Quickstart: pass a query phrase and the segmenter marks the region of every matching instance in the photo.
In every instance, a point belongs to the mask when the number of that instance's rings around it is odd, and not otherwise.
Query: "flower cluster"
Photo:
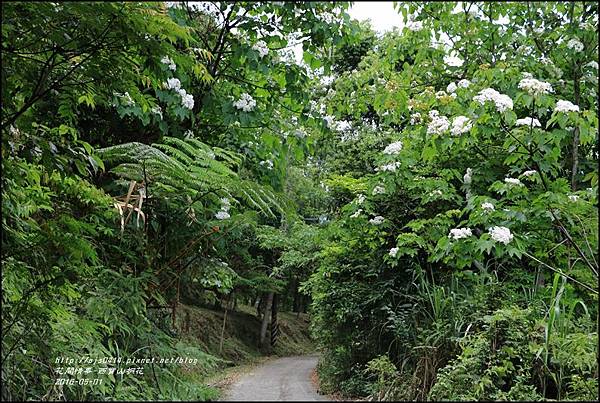
[[[450,235],[449,233],[448,238],[452,238],[455,240],[463,238],[468,238],[466,237],[472,236],[472,232],[470,228],[455,228],[450,230]]]
[[[518,88],[523,90],[531,95],[536,96],[553,92],[553,89],[550,83],[545,82],[532,78],[524,78],[518,83]]]
[[[447,117],[443,116],[440,116],[438,110],[432,110],[428,113],[431,120],[427,128],[427,134],[441,134],[447,131],[450,127],[450,123]]]
[[[397,247],[393,247],[395,248],[391,248],[389,252],[389,256],[393,257],[397,257],[396,256],[399,251],[399,248]]]
[[[505,183],[506,183],[510,185],[521,186],[523,186],[522,182],[519,179],[515,178],[506,178],[504,179]]]
[[[357,197],[357,204],[362,204],[366,200],[366,196],[363,194],[359,194]]]
[[[393,155],[398,154],[402,149],[403,145],[401,141],[397,141],[390,144],[385,148],[383,152],[384,154]]]
[[[474,100],[483,105],[487,101],[491,101],[495,103],[498,112],[503,112],[509,109],[513,110],[513,101],[508,95],[502,94],[495,90],[491,88],[487,88],[480,91],[478,95],[473,98]]]
[[[135,101],[133,100],[128,92],[123,93],[125,94],[117,94],[124,106],[131,106],[135,104]]]
[[[465,133],[471,130],[472,126],[472,122],[471,121],[468,117],[464,116],[458,116],[453,119],[451,133],[453,136],[457,136],[463,133]]]
[[[356,212],[349,216],[352,218],[358,218],[362,212],[363,211],[362,209],[358,209]]]
[[[573,38],[567,43],[567,47],[574,50],[578,52],[582,51],[584,49],[584,45],[578,40],[579,39]]]
[[[395,172],[397,168],[401,165],[400,162],[393,162],[384,165],[378,168],[375,169],[381,171],[386,171]]]
[[[558,100],[556,104],[554,110],[556,112],[579,112],[579,106],[576,105],[566,100]]]
[[[452,82],[447,86],[446,91],[449,93],[454,93],[457,89],[457,84],[453,82]]]
[[[226,219],[230,218],[229,210],[231,206],[228,198],[221,198],[220,200],[222,205],[221,206],[221,210],[217,213],[215,215],[216,218],[220,220]]]
[[[456,56],[444,56],[443,60],[445,64],[451,67],[461,67],[464,63],[464,61]]]
[[[173,71],[176,71],[176,65],[173,60],[169,57],[168,56],[164,56],[161,60],[161,63],[168,65],[169,69]]]
[[[264,166],[268,169],[270,170],[273,169],[274,164],[273,163],[271,160],[264,160],[259,162],[259,165]]]
[[[420,113],[418,112],[416,112],[410,116],[410,124],[413,125],[420,123],[422,118]]]
[[[384,219],[382,216],[377,216],[369,220],[369,224],[370,223],[374,225],[379,225],[383,223]]]
[[[492,203],[488,202],[485,202],[481,204],[481,207],[484,211],[489,212],[494,211],[495,209],[494,205]]]
[[[463,181],[465,185],[470,185],[472,181],[472,170],[471,168],[467,168],[466,172],[463,178]]]
[[[382,186],[377,185],[373,190],[372,193],[374,195],[380,194],[384,194],[385,192],[385,188]]]
[[[516,126],[526,126],[541,127],[541,123],[538,119],[529,117],[526,117],[521,119],[517,119],[516,123]]]
[[[178,90],[181,88],[181,83],[179,79],[177,78],[168,78],[167,81],[165,85],[167,89]]]
[[[535,170],[528,170],[521,174],[521,176],[528,177],[535,175],[538,172]]]
[[[458,83],[458,87],[464,88],[468,88],[470,86],[471,82],[469,80],[465,79],[461,79]]]
[[[180,89],[176,92],[178,92],[182,99],[182,106],[188,109],[193,109],[194,103],[194,99],[192,95],[187,93],[185,89]]]
[[[252,96],[246,93],[243,93],[240,97],[240,99],[233,103],[233,106],[245,112],[249,112],[253,110],[256,106],[256,102],[252,97]]]
[[[151,109],[152,114],[159,115],[161,120],[163,119],[163,115],[161,107],[158,104]]]
[[[258,52],[261,58],[265,56],[269,53],[269,49],[267,45],[264,41],[260,40],[254,45],[253,45],[252,49]]]
[[[488,229],[491,237],[494,241],[502,243],[506,245],[507,244],[512,241],[514,236],[511,233],[509,228],[500,226],[495,226]]]

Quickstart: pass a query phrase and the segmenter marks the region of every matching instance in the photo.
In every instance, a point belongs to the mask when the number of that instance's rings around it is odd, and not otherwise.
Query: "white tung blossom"
[[[389,256],[393,257],[397,257],[396,256],[399,251],[399,248],[397,247],[393,247],[395,248],[391,248],[389,252]]]
[[[427,128],[427,134],[441,134],[447,131],[450,127],[450,123],[448,118],[444,116],[440,116],[438,110],[433,110],[429,112],[429,116],[431,120]]]
[[[458,83],[458,87],[464,88],[468,88],[470,86],[471,82],[469,80],[465,79],[461,79]]]
[[[168,89],[179,90],[181,87],[181,83],[179,79],[177,78],[169,78],[165,84],[166,88]]]
[[[193,109],[194,103],[194,99],[192,95],[186,93],[185,89],[179,89],[178,92],[182,99],[182,106],[188,109]]]
[[[556,104],[554,110],[556,112],[578,112],[580,107],[566,100],[558,100]]]
[[[533,127],[541,127],[541,123],[538,119],[529,117],[526,117],[521,119],[517,119],[516,123],[516,126],[529,126],[533,125]]]
[[[224,211],[219,211],[219,212],[215,214],[215,217],[220,220],[228,219],[230,218],[230,214],[228,212]]]
[[[173,60],[169,57],[168,56],[164,56],[161,60],[161,63],[168,65],[169,69],[173,71],[176,71],[176,65]]]
[[[505,245],[512,241],[514,236],[511,233],[509,228],[500,226],[495,226],[488,229],[491,236],[492,240],[505,244]]]
[[[388,145],[383,151],[384,154],[393,155],[398,154],[402,149],[403,145],[401,141],[397,141]]]
[[[363,194],[358,194],[357,199],[357,204],[362,204],[366,200],[366,196]]]
[[[269,49],[267,45],[264,41],[260,40],[252,47],[252,49],[258,52],[261,58],[265,56],[269,53]]]
[[[447,86],[446,91],[449,93],[453,93],[455,92],[457,88],[457,84],[453,82],[452,82]]]
[[[270,160],[264,160],[259,162],[259,165],[264,166],[268,169],[273,169],[273,162]]]
[[[374,225],[379,225],[384,222],[384,217],[380,216],[377,216],[369,220],[370,223]]]
[[[591,61],[585,65],[584,66],[584,67],[593,69],[598,70],[599,67],[598,62],[594,61]]]
[[[481,204],[481,207],[484,211],[489,212],[494,211],[495,209],[494,205],[492,203],[488,202],[485,202]]]
[[[470,185],[472,181],[472,170],[471,168],[467,168],[466,172],[463,178],[463,181],[465,185]]]
[[[379,171],[383,171],[395,172],[397,168],[401,166],[400,162],[392,162],[387,164],[375,169]]]
[[[356,212],[349,216],[352,218],[358,218],[362,212],[363,211],[362,209],[358,209]]]
[[[464,116],[458,116],[453,119],[451,133],[453,136],[457,136],[461,134],[465,133],[471,130],[472,126],[472,122],[471,121],[468,117]]]
[[[443,60],[445,64],[451,67],[461,67],[464,63],[464,61],[456,56],[444,56]]]
[[[413,125],[420,123],[422,118],[420,113],[418,112],[416,112],[410,116],[410,124]]]
[[[569,195],[568,197],[570,201],[575,202],[579,199],[579,196],[577,195]]]
[[[576,51],[579,52],[583,50],[584,46],[578,39],[574,38],[573,38],[567,43],[567,47]]]
[[[245,112],[249,112],[253,110],[256,106],[256,102],[252,97],[252,96],[246,93],[242,93],[244,94],[241,94],[240,99],[233,103],[233,106]]]
[[[152,113],[158,115],[159,115],[161,120],[163,119],[163,115],[162,110],[160,106],[156,105],[151,110]]]
[[[535,170],[530,170],[523,172],[521,175],[521,176],[528,177],[535,175],[538,172]]]
[[[385,187],[377,185],[373,190],[372,193],[374,195],[380,194],[384,194],[385,192]]]
[[[453,238],[455,240],[463,238],[468,238],[466,237],[472,236],[472,232],[470,228],[455,228],[450,230],[450,234],[448,236],[449,238]]]
[[[523,186],[522,182],[519,179],[515,178],[506,178],[505,177],[504,182],[510,185]]]
[[[551,84],[532,78],[524,78],[518,83],[518,88],[523,90],[531,95],[536,96],[543,94],[552,93],[553,91]]]
[[[503,112],[509,109],[513,110],[513,101],[508,95],[502,94],[495,90],[491,88],[487,88],[480,91],[478,95],[473,98],[474,100],[483,105],[487,101],[491,101],[495,103],[496,107],[499,112]]]

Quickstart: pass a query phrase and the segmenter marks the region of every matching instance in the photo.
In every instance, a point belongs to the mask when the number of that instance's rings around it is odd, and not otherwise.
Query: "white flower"
[[[240,97],[240,99],[233,103],[233,106],[245,112],[249,112],[253,110],[254,109],[256,105],[256,101],[252,98],[252,96],[246,93],[243,93]]]
[[[524,79],[532,79],[533,77],[533,75],[531,73],[527,72],[522,72],[522,75]]]
[[[183,89],[179,92],[182,99],[182,106],[188,109],[193,109],[194,103],[194,99],[192,95],[186,93]]]
[[[458,116],[453,119],[452,125],[451,132],[452,135],[457,136],[463,133],[470,131],[472,127],[472,123],[470,119],[465,116]]]
[[[429,196],[436,196],[436,195],[440,196],[444,193],[440,190],[439,189],[429,192]]]
[[[577,195],[569,195],[568,197],[570,201],[575,202],[579,199],[579,196]]]
[[[222,205],[221,210],[226,211],[227,211],[230,209],[231,205],[229,199],[226,197],[224,197],[220,199]]]
[[[349,216],[352,218],[358,218],[363,210],[362,209],[358,209],[356,212]]]
[[[513,110],[513,101],[508,95],[502,94],[495,90],[491,88],[487,88],[480,91],[478,95],[473,98],[474,100],[483,105],[487,101],[491,101],[495,103],[496,107],[499,112],[503,112],[509,109]]]
[[[583,50],[584,46],[578,39],[574,38],[573,38],[567,43],[567,47],[576,51],[579,52]]]
[[[164,56],[161,60],[161,63],[168,65],[169,69],[173,71],[176,71],[176,65],[173,60],[169,57],[168,56]]]
[[[162,110],[160,106],[156,105],[151,110],[152,113],[160,116],[161,121],[163,118]]]
[[[534,96],[538,96],[542,94],[545,94],[554,92],[551,84],[532,78],[524,78],[518,83],[518,88],[521,89]]]
[[[449,83],[446,90],[449,93],[453,93],[455,92],[457,88],[457,84],[453,82]]]
[[[184,138],[187,139],[193,138],[193,134],[192,130],[187,130],[184,134]]]
[[[487,212],[494,211],[495,209],[494,205],[492,203],[488,202],[485,202],[481,204],[481,208]]]
[[[467,168],[466,172],[463,178],[464,184],[467,185],[471,184],[472,180],[472,170],[471,168]]]
[[[461,59],[455,56],[444,56],[443,60],[446,65],[453,67],[461,67],[464,63],[465,62]]]
[[[383,223],[384,219],[382,216],[377,216],[372,219],[369,220],[370,223],[375,225],[379,225],[379,224]]]
[[[326,126],[331,129],[334,129],[334,117],[330,115],[326,115],[328,116],[324,116],[323,118],[325,121],[326,122]]]
[[[556,112],[578,112],[580,107],[566,100],[558,100],[556,104],[554,110]]]
[[[358,204],[362,204],[365,201],[366,197],[364,194],[359,194],[357,197],[357,202]]]
[[[505,245],[512,241],[513,240],[513,236],[511,233],[509,228],[500,226],[496,226],[489,228],[489,232],[491,236],[491,237],[494,241],[504,243]]]
[[[443,116],[440,116],[438,110],[432,110],[429,114],[431,120],[427,128],[427,134],[441,134],[447,131],[450,127],[450,123],[447,117]]]
[[[528,177],[529,177],[536,174],[538,172],[535,170],[528,170],[521,174],[521,176]]]
[[[384,154],[393,155],[398,154],[402,149],[403,145],[401,141],[397,141],[388,145],[384,150],[383,152]]]
[[[384,194],[385,192],[385,187],[377,185],[373,190],[372,193],[374,195],[380,194]]]
[[[410,124],[413,125],[420,123],[422,118],[421,119],[421,115],[418,111],[410,116]]]
[[[264,166],[268,169],[273,169],[273,162],[270,160],[264,160],[259,162],[259,165]]]
[[[395,247],[390,249],[389,254],[392,257],[396,257],[397,253],[398,253],[399,249],[398,247]]]
[[[458,83],[458,87],[464,88],[468,88],[470,86],[471,82],[469,80],[465,79],[461,79]]]
[[[444,91],[439,91],[435,93],[436,99],[440,99],[440,98],[448,96],[448,94]]]
[[[529,117],[524,117],[526,118],[519,119],[515,122],[516,126],[531,126],[533,121],[533,127],[541,127],[541,124],[538,119],[533,118]]]
[[[121,102],[126,106],[131,106],[135,104],[135,101],[133,100],[128,92],[123,93],[125,94],[117,94],[120,98]]]
[[[393,162],[382,166],[381,167],[376,169],[376,170],[385,171],[395,172],[397,168],[401,165],[400,162]]]
[[[230,218],[230,214],[228,212],[224,211],[219,211],[219,212],[215,214],[215,217],[220,220],[228,219]]]
[[[591,61],[584,66],[584,67],[591,68],[597,70],[598,70],[599,67],[598,62],[594,61]]]
[[[522,182],[519,179],[515,178],[505,178],[504,180],[507,184],[519,186],[523,186]]]
[[[410,20],[406,23],[405,27],[410,30],[413,31],[420,31],[423,27],[423,22],[421,21],[414,21]]]
[[[264,41],[260,40],[252,47],[252,49],[258,52],[261,58],[265,56],[269,53],[269,49],[267,45]]]
[[[167,81],[166,85],[167,89],[171,89],[178,90],[181,88],[181,84],[179,79],[177,78],[168,78]]]
[[[455,228],[450,230],[450,234],[448,236],[449,238],[453,238],[455,240],[472,236],[472,232],[470,228]]]

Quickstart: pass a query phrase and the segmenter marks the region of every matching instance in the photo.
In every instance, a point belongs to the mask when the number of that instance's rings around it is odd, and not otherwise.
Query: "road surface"
[[[279,358],[268,362],[254,369],[249,373],[245,375],[234,384],[230,388],[224,395],[224,401],[328,401],[327,397],[318,394],[311,380],[311,374],[317,363],[319,356],[299,356]]]

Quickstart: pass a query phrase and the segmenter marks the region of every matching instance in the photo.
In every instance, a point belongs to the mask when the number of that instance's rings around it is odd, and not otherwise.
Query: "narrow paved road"
[[[296,356],[276,359],[259,366],[236,382],[224,396],[224,401],[323,401],[329,399],[317,393],[311,381],[311,374],[318,361],[318,356]]]

